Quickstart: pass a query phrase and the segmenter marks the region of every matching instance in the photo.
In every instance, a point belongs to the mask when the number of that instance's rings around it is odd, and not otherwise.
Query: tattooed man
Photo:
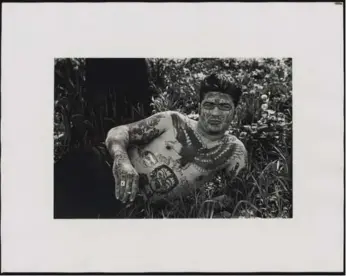
[[[160,112],[140,121],[115,127],[109,131],[106,141],[106,146],[113,161],[112,167],[114,180],[115,197],[124,203],[133,201],[139,193],[146,199],[154,202],[163,199],[174,199],[187,194],[192,189],[197,189],[221,170],[232,176],[237,175],[246,165],[247,153],[243,143],[234,136],[227,133],[242,92],[232,81],[219,74],[212,74],[202,81],[200,89],[199,120],[195,121],[180,113],[175,111]]]

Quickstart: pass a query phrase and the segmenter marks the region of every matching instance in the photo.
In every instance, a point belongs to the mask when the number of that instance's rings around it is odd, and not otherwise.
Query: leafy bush
[[[76,135],[72,134],[73,130],[83,127],[81,123],[84,123],[84,116],[86,113],[86,103],[82,95],[85,88],[85,59],[79,59],[55,59],[55,79],[54,96],[55,100],[54,107],[54,157],[55,161],[59,160],[62,156],[68,152],[72,146],[76,146]]]

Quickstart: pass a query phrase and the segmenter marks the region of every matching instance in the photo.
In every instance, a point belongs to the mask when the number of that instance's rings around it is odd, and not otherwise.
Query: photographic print
[[[7,274],[210,274],[251,275],[310,274],[337,275],[345,272],[344,129],[344,79],[343,6],[336,3],[110,3],[30,3],[4,3],[2,16],[1,127],[1,272]]]
[[[292,218],[292,58],[264,58],[55,58],[54,153],[54,218],[201,218]]]

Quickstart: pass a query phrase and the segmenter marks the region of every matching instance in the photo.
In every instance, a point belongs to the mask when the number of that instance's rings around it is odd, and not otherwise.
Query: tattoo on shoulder
[[[231,158],[233,160],[244,160],[245,157],[246,159],[246,152],[243,147],[238,144],[235,144],[235,149]]]
[[[164,116],[163,114],[155,114],[150,117],[142,120],[138,122],[133,123],[129,125],[129,141],[130,143],[134,142],[142,144],[143,143],[144,144],[149,142],[160,135],[160,131],[156,127]]]

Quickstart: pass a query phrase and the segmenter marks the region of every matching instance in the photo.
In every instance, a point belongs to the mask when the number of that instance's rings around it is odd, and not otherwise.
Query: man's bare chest
[[[143,190],[151,196],[153,195],[157,197],[166,196],[171,193],[178,194],[184,194],[187,190],[197,188],[206,181],[212,178],[214,172],[226,166],[231,152],[231,145],[229,148],[226,144],[209,148],[205,148],[195,135],[190,133],[179,133],[179,130],[172,129],[166,132],[149,144],[130,148],[129,152],[129,156],[133,165],[139,174],[140,178],[141,188]]]
[[[180,162],[179,147],[178,143],[173,138],[175,138],[167,133],[165,133],[147,145],[131,147],[128,152],[131,162],[138,173],[140,177],[140,188],[145,191],[147,195],[159,197],[160,196],[165,196],[174,190],[175,194],[180,189],[188,187],[195,183],[201,174],[199,171],[190,166],[183,167]]]

